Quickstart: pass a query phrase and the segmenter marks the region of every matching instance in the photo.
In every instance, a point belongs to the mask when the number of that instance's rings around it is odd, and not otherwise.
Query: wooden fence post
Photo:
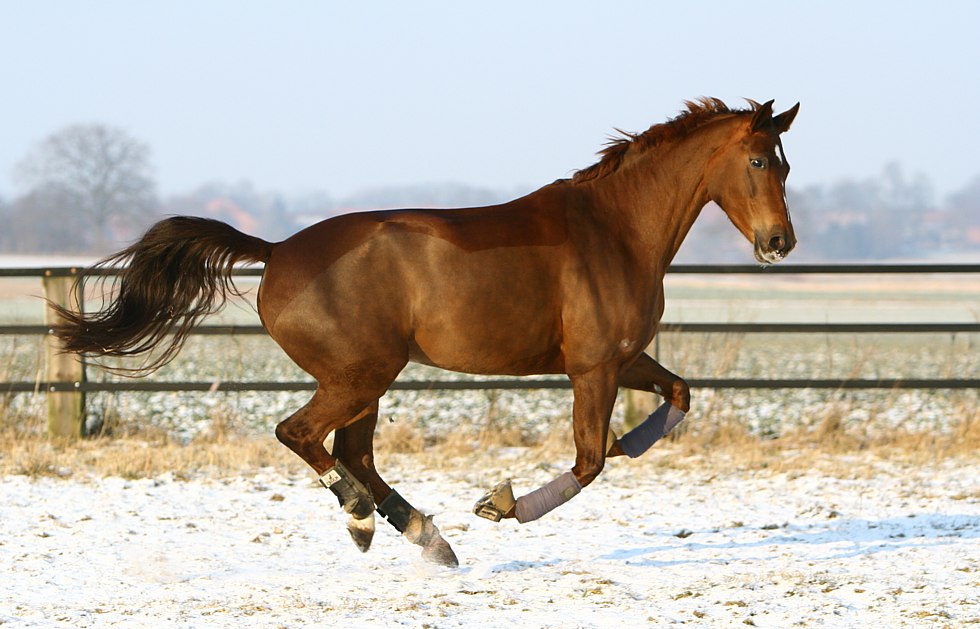
[[[624,428],[631,429],[645,420],[649,414],[655,410],[662,402],[660,397],[653,393],[624,388]],[[660,359],[660,337],[658,333],[655,337],[653,346],[646,349],[648,353],[653,349],[652,356],[658,363]]]
[[[662,401],[659,397],[652,393],[629,389],[624,389],[624,400],[625,404],[624,413],[624,428],[631,429],[639,424],[646,419],[649,414],[659,406]]]
[[[85,393],[79,390],[68,392],[57,392],[49,389],[47,393],[48,421],[48,437],[61,437],[76,438],[81,437],[85,411]],[[72,382],[77,388],[85,379],[85,367],[83,359],[77,355],[61,353],[60,341],[50,332],[45,339],[46,369],[46,382]],[[81,312],[83,308],[83,296],[81,282],[76,286],[77,270],[72,268],[69,275],[61,276],[53,274],[50,270],[46,270],[42,281],[46,298],[51,302],[67,309]],[[52,325],[59,321],[60,317],[49,305],[45,310],[45,325]]]

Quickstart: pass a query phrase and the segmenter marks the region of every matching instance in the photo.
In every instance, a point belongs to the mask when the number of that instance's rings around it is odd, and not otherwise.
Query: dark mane
[[[612,137],[599,152],[600,160],[593,165],[576,172],[571,180],[574,184],[601,178],[617,170],[629,152],[635,150],[642,151],[680,138],[721,115],[753,113],[760,106],[757,102],[749,100],[752,109],[730,109],[721,99],[707,97],[703,97],[694,102],[685,100],[686,110],[664,123],[656,124],[641,133],[631,133],[615,129],[623,137]]]

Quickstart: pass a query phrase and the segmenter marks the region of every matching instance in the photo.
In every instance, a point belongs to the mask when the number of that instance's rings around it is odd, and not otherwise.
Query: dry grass
[[[220,477],[252,474],[261,469],[276,468],[291,472],[301,467],[300,461],[290,461],[291,455],[272,439],[244,439],[206,444],[199,443],[181,444],[167,441],[154,443],[132,438],[114,440],[103,438],[71,442],[34,439],[3,443],[3,452],[0,456],[0,471],[7,474],[22,474],[32,476],[71,476],[78,473],[129,478],[148,478],[170,472],[181,478],[190,478],[202,473]]]
[[[707,465],[724,470],[768,470],[786,472],[814,470],[832,474],[857,477],[875,473],[875,462],[883,460],[919,466],[931,465],[950,460],[972,460],[980,449],[980,417],[975,410],[963,409],[960,419],[941,432],[900,428],[868,430],[860,427],[844,427],[842,409],[829,408],[823,419],[812,428],[798,428],[786,431],[777,438],[766,438],[753,434],[743,424],[733,421],[693,428],[676,437],[669,437],[671,458],[662,457],[661,464],[672,467],[690,467]]]
[[[717,423],[699,422],[677,431],[645,456],[647,465],[721,473],[727,471],[768,470],[774,472],[799,472],[813,470],[851,477],[873,475],[876,461],[884,460],[922,466],[953,460],[970,460],[980,449],[980,418],[974,409],[963,409],[961,419],[940,433],[900,429],[871,431],[844,427],[842,419],[844,408],[830,407],[816,426],[788,431],[777,438],[759,437],[734,420]],[[4,412],[0,433],[0,474],[65,477],[77,474],[144,479],[171,472],[179,478],[247,476],[261,470],[273,469],[288,474],[305,474],[306,466],[271,436],[239,435],[232,416],[219,410],[213,418],[211,431],[187,443],[179,443],[158,430],[120,432],[121,436],[76,440],[51,440],[44,436],[39,420]],[[428,438],[412,423],[381,424],[375,444],[380,466],[389,455],[423,456],[425,465],[434,469],[453,469],[484,465],[502,448],[523,447],[522,457],[535,462],[571,460],[574,455],[569,431],[557,431],[540,441],[530,442],[514,429],[503,429],[490,422],[480,434],[450,433],[438,442]]]
[[[304,468],[302,462],[280,445],[274,437],[260,438],[238,434],[233,427],[233,420],[222,411],[217,411],[207,433],[188,443],[178,442],[162,430],[151,427],[139,429],[114,427],[108,431],[115,435],[84,439],[48,439],[40,418],[16,414],[1,408],[3,420],[0,424],[0,474],[65,477],[77,474],[131,478],[149,478],[169,472],[186,479],[201,473],[220,477],[252,474],[261,469],[275,468],[291,474]]]

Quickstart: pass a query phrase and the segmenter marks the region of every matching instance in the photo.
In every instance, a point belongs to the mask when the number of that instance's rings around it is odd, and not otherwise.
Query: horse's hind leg
[[[441,536],[431,517],[423,514],[413,507],[383,481],[375,469],[373,459],[373,435],[377,420],[377,394],[366,396],[352,390],[340,391],[321,387],[307,405],[277,426],[276,437],[312,467],[320,477],[321,482],[335,493],[343,507],[352,516],[348,528],[355,542],[362,551],[367,551],[373,536],[373,512],[376,503],[379,512],[410,541],[421,546],[423,559],[440,565],[457,566],[458,561],[451,548]],[[337,431],[332,455],[327,452],[323,444],[331,431]]]
[[[324,443],[329,433],[342,427],[349,422],[376,396],[360,394],[356,390],[337,387],[327,389],[321,386],[307,404],[276,427],[276,437],[315,470],[323,484],[336,494],[344,509],[356,519],[363,519],[372,515],[374,507],[373,497],[359,479],[325,450]]]
[[[366,484],[376,503],[380,502],[379,496],[387,495],[390,489],[377,473],[373,461],[373,434],[377,422],[378,404],[377,400],[359,414],[348,426],[337,429],[334,433],[332,454],[336,460],[343,462],[354,476]],[[353,541],[361,552],[367,552],[372,542],[375,530],[375,518],[373,512],[368,517],[358,518],[353,515],[349,519],[347,527]]]
[[[458,565],[457,557],[450,546],[442,537],[432,520],[432,516],[426,516],[413,507],[384,481],[378,473],[374,465],[373,440],[378,414],[378,404],[377,399],[351,423],[335,432],[332,456],[348,465],[351,471],[369,487],[381,515],[410,541],[422,547],[422,557],[433,563],[454,567]],[[359,520],[352,518],[347,527],[356,545],[364,552],[368,550],[374,531],[374,518]]]

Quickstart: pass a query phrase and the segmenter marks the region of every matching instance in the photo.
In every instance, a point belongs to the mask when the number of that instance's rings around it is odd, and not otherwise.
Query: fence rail
[[[659,328],[659,332],[734,333],[948,333],[980,333],[980,323],[963,322],[961,323],[662,323]],[[191,329],[190,335],[266,335],[265,329],[259,325],[204,325]],[[39,325],[0,325],[0,335],[46,335],[51,333],[51,326]]]
[[[669,267],[668,274],[761,274],[765,275],[780,274],[800,275],[808,274],[849,275],[913,274],[969,274],[980,273],[980,263],[897,264],[784,264],[765,266],[754,264],[677,264]],[[119,270],[111,267],[90,269],[79,266],[63,266],[61,267],[42,267],[0,268],[0,277],[74,277],[80,275],[92,276],[113,275]],[[234,275],[244,277],[260,277],[264,271],[262,267],[252,266],[235,269]]]
[[[146,380],[108,381],[88,381],[84,363],[59,356],[51,331],[52,311],[47,309],[46,324],[0,325],[0,335],[35,335],[48,337],[48,372],[44,381],[0,382],[0,393],[45,392],[49,400],[49,431],[78,434],[86,393],[108,392],[306,391],[315,389],[314,381],[267,381],[173,382]],[[980,322],[878,323],[665,323],[660,326],[661,332],[700,333],[828,333],[980,333]],[[980,264],[927,264],[843,265],[813,264],[763,267],[756,265],[674,265],[667,271],[672,274],[749,275],[797,275],[980,274]],[[695,388],[730,389],[783,389],[806,388],[837,389],[980,389],[980,379],[968,373],[964,378],[821,379],[689,378],[688,383]],[[110,268],[91,270],[78,267],[0,269],[0,277],[34,277],[43,279],[47,298],[62,305],[79,307],[80,299],[72,287],[78,277],[114,275],[118,270]],[[390,389],[399,390],[567,389],[571,386],[567,378],[396,381]],[[260,325],[204,325],[193,329],[192,335],[262,335],[266,332]],[[263,271],[260,267],[236,269],[234,275],[242,277],[259,277]]]
[[[317,387],[314,381],[218,381],[212,382],[190,381],[115,381],[101,382],[83,381],[79,382],[18,382],[0,383],[0,392],[15,393],[42,392],[54,393],[127,392],[187,392],[312,391]],[[691,388],[726,389],[886,389],[980,389],[980,379],[763,379],[750,378],[740,379],[684,378]],[[396,380],[388,389],[397,391],[527,390],[563,390],[572,388],[569,379],[546,379],[432,380]]]

